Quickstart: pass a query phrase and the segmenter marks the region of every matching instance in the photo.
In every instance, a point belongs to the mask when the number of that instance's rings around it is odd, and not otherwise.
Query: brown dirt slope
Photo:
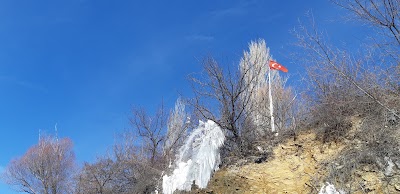
[[[256,194],[259,193],[288,193],[292,194],[301,193],[318,193],[319,189],[324,185],[323,180],[326,180],[328,174],[327,169],[336,172],[332,167],[333,166],[338,169],[343,167],[334,161],[347,150],[355,147],[359,147],[358,143],[354,138],[355,134],[361,130],[360,119],[352,119],[352,128],[346,135],[342,141],[326,143],[324,144],[320,141],[316,139],[316,133],[310,131],[302,132],[295,140],[291,139],[273,148],[272,158],[268,158],[266,162],[258,164],[254,163],[243,165],[230,166],[217,171],[209,182],[207,189],[199,190],[195,190],[189,193],[210,193],[223,194],[246,193]],[[352,182],[345,183],[347,188],[352,187],[351,193],[400,193],[400,175],[399,170],[388,178],[384,173],[368,166],[363,167],[354,169],[352,172],[348,172],[351,176]],[[397,168],[400,168],[396,163]]]
[[[211,193],[286,193],[294,194],[299,193],[317,193],[321,185],[313,185],[317,182],[314,177],[323,177],[325,173],[321,165],[331,158],[335,158],[338,153],[344,148],[344,145],[332,143],[329,145],[324,145],[315,139],[315,133],[306,133],[299,136],[296,141],[290,140],[274,148],[274,156],[265,163],[257,164],[249,164],[239,167],[229,167],[216,172],[209,184],[208,189],[204,192]]]

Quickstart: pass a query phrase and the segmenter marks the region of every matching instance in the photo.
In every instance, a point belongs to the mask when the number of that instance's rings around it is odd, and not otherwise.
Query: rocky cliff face
[[[315,140],[315,134],[303,134],[298,137],[296,141],[291,140],[274,148],[272,157],[263,163],[257,164],[248,164],[240,167],[232,166],[228,168],[222,169],[216,173],[210,182],[208,192],[221,193],[316,193],[321,186],[316,184],[315,177],[324,176],[325,173],[321,164],[330,158],[336,156],[344,146],[336,144],[324,145]]]
[[[273,155],[264,162],[259,164],[252,163],[241,166],[232,166],[224,168],[216,172],[205,190],[196,190],[191,193],[267,193],[318,193],[325,182],[332,165],[335,166],[334,161],[348,145],[347,141],[326,143],[324,144],[316,140],[315,134],[311,132],[304,132],[297,137],[296,141],[290,140],[276,146],[273,150]],[[390,181],[386,180],[384,173],[365,166],[360,169],[356,169],[352,174],[352,181],[346,184],[358,184],[351,193],[396,193],[400,191],[400,180],[398,175],[392,175]],[[340,168],[339,163],[336,168]],[[336,186],[340,189],[340,184]]]

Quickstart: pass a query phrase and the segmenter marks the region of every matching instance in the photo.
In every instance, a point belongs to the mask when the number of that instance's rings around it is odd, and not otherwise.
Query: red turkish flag
[[[283,66],[275,61],[271,60],[270,59],[269,65],[270,69],[276,70],[280,70],[286,73],[287,71],[288,73],[288,69]]]

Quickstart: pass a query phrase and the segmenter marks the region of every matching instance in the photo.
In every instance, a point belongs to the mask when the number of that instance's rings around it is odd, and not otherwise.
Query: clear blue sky
[[[249,41],[261,38],[265,39],[274,57],[287,66],[292,74],[302,71],[286,56],[293,42],[293,38],[290,32],[307,10],[312,9],[315,17],[325,29],[333,31],[337,40],[357,36],[357,32],[330,21],[338,18],[338,10],[327,1],[316,0],[310,1],[264,1],[260,0],[224,1],[134,1],[70,0],[66,1],[52,0],[43,1],[23,0],[1,0],[0,8],[0,172],[11,159],[22,155],[31,146],[37,142],[39,129],[48,133],[53,133],[54,125],[58,124],[59,136],[72,138],[78,162],[93,161],[97,155],[105,154],[107,148],[113,144],[115,134],[129,127],[128,116],[132,105],[145,106],[151,111],[163,98],[169,109],[180,93],[190,97],[190,87],[185,78],[189,73],[201,71],[200,59],[209,53],[222,58],[228,65],[238,60]],[[0,182],[0,193],[14,193]]]

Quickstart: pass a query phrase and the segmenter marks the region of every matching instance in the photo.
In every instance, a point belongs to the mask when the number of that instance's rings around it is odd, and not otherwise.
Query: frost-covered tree
[[[250,86],[242,95],[244,100],[249,100],[249,104],[245,109],[247,114],[252,115],[248,117],[255,126],[255,130],[251,131],[256,133],[257,136],[264,135],[270,127],[270,113],[268,93],[269,92],[268,79],[267,75],[269,70],[269,61],[273,59],[270,54],[269,49],[266,45],[265,40],[261,39],[257,41],[251,41],[249,45],[249,50],[244,52],[243,56],[240,62],[241,75],[244,75],[245,80]],[[272,94],[274,101],[274,109],[275,123],[277,124],[278,130],[285,128],[290,124],[293,117],[293,101],[294,97],[291,89],[285,86],[287,79],[283,77],[276,71],[271,71]]]
[[[271,58],[269,52],[269,48],[266,47],[265,41],[261,39],[257,41],[251,41],[249,45],[249,51],[245,51],[242,58],[240,62],[240,66],[241,74],[245,75],[244,80],[255,90],[246,90],[243,94],[245,100],[247,96],[250,96],[249,106],[246,106],[246,113],[251,115],[251,119],[254,123],[256,127],[255,129],[258,135],[263,135],[268,127],[270,122],[265,116],[269,114],[269,109],[266,105],[269,103],[268,98],[268,83],[266,79],[266,75],[268,71],[268,62]],[[273,81],[278,74],[274,71],[271,76]],[[256,80],[251,78],[256,77]]]
[[[184,101],[180,98],[178,98],[176,102],[173,110],[171,110],[168,121],[167,126],[167,132],[164,143],[163,148],[164,152],[164,156],[167,157],[167,160],[172,159],[173,157],[176,153],[178,149],[182,144],[186,135],[187,130],[190,119],[185,111],[185,106]]]

